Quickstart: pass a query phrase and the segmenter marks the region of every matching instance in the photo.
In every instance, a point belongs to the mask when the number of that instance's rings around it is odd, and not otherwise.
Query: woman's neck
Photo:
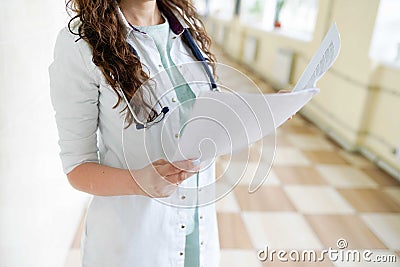
[[[121,0],[119,4],[120,8],[126,19],[130,24],[140,26],[149,26],[163,23],[164,20],[159,9],[157,5],[156,0]]]

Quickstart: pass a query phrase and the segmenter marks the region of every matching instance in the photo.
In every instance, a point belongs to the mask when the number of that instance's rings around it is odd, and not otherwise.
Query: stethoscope
[[[216,83],[212,73],[208,66],[207,62],[199,48],[196,44],[188,28],[184,28],[184,30],[182,34],[187,43],[189,47],[196,59],[202,63],[204,69],[205,69],[206,73],[209,78],[210,88],[211,91],[220,91]],[[123,91],[119,87],[119,91],[127,105],[127,106],[133,117],[136,122],[136,130],[146,129],[163,120],[165,116],[169,111],[169,107],[161,105],[160,101],[157,101],[161,108],[161,111],[157,113],[152,121],[147,122],[143,122],[137,117],[126,96]],[[132,53],[140,59],[138,54],[135,48],[128,44]],[[155,97],[155,93],[150,89],[152,95]]]

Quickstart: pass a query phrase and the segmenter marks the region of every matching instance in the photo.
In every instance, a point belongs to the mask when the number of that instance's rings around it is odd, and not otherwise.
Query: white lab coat
[[[136,130],[134,124],[126,130],[123,129],[125,113],[120,113],[121,107],[113,108],[118,98],[110,86],[106,84],[105,79],[98,67],[92,61],[92,51],[86,42],[71,34],[66,28],[59,33],[55,48],[54,60],[49,69],[51,85],[51,94],[59,135],[60,155],[65,173],[69,173],[74,168],[84,162],[96,162],[113,167],[135,169],[144,167],[152,161],[164,157],[162,148],[169,151],[176,149],[179,126],[178,112],[170,112],[165,122],[146,130]],[[94,196],[88,208],[82,240],[82,261],[84,267],[151,267],[184,266],[185,230],[182,226],[186,224],[187,214],[184,209],[166,205],[150,197],[133,195],[108,197]],[[215,205],[200,206],[198,212],[200,243],[200,265],[210,267],[219,265],[219,244]],[[130,28],[122,16],[128,30],[127,39],[136,49],[142,62],[149,70],[151,76],[163,69],[158,51],[151,37]],[[172,33],[171,57],[176,64],[195,61],[190,51],[182,41],[180,34]],[[157,85],[157,95],[167,92],[161,102],[172,110],[178,105],[174,90],[168,91],[171,87],[165,79],[166,85]],[[213,165],[199,174],[199,200],[210,195],[203,196],[201,186],[212,184],[215,177],[215,169]],[[195,80],[205,73],[198,64],[187,69],[184,65],[181,70],[188,73]],[[180,204],[182,193],[180,187],[170,198],[175,204]],[[200,90],[209,90],[208,86],[196,85],[191,87],[197,95]]]

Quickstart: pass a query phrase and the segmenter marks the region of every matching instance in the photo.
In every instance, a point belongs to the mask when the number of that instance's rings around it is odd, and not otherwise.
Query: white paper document
[[[210,91],[202,92],[198,97],[191,116],[184,129],[179,141],[179,152],[175,155],[174,160],[201,158],[201,161],[206,161],[215,157],[233,152],[238,151],[259,140],[265,136],[272,133],[290,117],[303,107],[313,96],[319,92],[318,88],[314,88],[286,94],[258,94],[244,93],[238,94],[226,92],[214,92]]]
[[[296,85],[292,90],[295,91],[303,90],[307,88],[315,88],[317,82],[326,72],[333,64],[337,58],[339,54],[340,50],[340,35],[337,28],[336,24],[333,24],[316,52],[299,80]]]
[[[206,91],[197,96],[190,118],[185,126],[178,143],[179,149],[174,156],[174,160],[200,158],[202,162],[210,160],[217,156],[233,153],[242,149],[272,133],[298,111],[318,93],[319,89],[315,87],[317,82],[329,68],[337,57],[340,47],[340,38],[336,26],[333,25],[292,92],[281,94],[259,94]]]

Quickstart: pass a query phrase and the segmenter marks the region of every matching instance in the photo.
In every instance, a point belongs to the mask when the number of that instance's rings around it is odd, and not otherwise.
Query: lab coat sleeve
[[[54,51],[54,62],[49,66],[50,86],[50,93],[59,135],[60,156],[63,167],[63,171],[67,174],[79,165],[85,162],[99,162],[97,140],[98,116],[98,105],[99,89],[93,70],[91,72],[87,62],[89,48],[83,39],[75,43],[76,37],[70,33],[67,29],[63,29],[58,35]]]

